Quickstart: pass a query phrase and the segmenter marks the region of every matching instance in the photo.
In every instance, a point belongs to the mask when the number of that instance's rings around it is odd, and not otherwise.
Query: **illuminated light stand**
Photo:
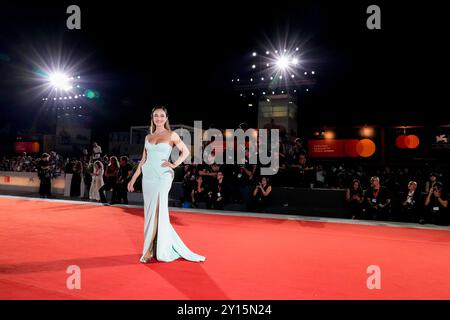
[[[49,87],[51,90],[48,96],[42,99],[43,103],[43,109],[52,115],[46,118],[47,124],[54,133],[55,137],[52,143],[48,143],[58,152],[68,154],[80,154],[82,149],[89,146],[91,142],[91,134],[92,116],[90,110],[86,107],[85,103],[90,91],[88,89],[85,94],[80,85],[75,82],[81,78],[79,76],[69,77],[61,74],[48,76]]]
[[[245,68],[246,74],[235,78],[231,80],[235,89],[243,99],[248,99],[248,106],[252,107],[257,103],[257,120],[258,128],[276,128],[280,129],[280,135],[284,133],[288,136],[291,132],[298,133],[299,97],[300,97],[312,90],[316,82],[315,78],[316,72],[313,70],[306,71],[304,66],[301,65],[302,60],[298,48],[294,50],[266,51],[260,55],[256,51],[251,54],[251,58],[250,66]]]
[[[81,86],[75,83],[76,79],[80,79],[80,76],[70,77],[58,73],[47,76],[49,87],[51,91],[47,97],[42,98],[43,104],[43,110],[51,112],[55,112],[56,116],[55,120],[68,116],[72,116],[74,113],[77,116],[83,116],[82,112],[76,112],[79,110],[83,109],[85,94],[81,92]]]
[[[280,129],[280,135],[289,134],[291,131],[298,132],[297,118],[298,114],[298,107],[296,101],[296,96],[287,93],[285,94],[275,94],[267,98],[258,99],[258,128],[273,129]]]

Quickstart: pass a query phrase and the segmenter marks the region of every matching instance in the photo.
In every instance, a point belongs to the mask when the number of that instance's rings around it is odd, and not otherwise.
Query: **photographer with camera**
[[[314,172],[315,168],[311,165],[307,159],[306,154],[302,153],[300,153],[298,159],[298,163],[294,164],[291,165],[292,172],[294,177],[295,177],[297,187],[304,188],[308,187],[312,187],[313,181],[312,176]]]
[[[191,192],[191,201],[193,209],[198,207],[200,202],[207,204],[207,185],[205,188],[205,185],[203,181],[203,177],[200,175],[196,177],[196,182],[192,191]]]
[[[426,180],[424,192],[428,194],[433,187],[434,187],[437,182],[439,182],[439,174],[436,172],[431,172],[429,175],[429,179],[427,182]]]
[[[133,174],[133,168],[129,162],[129,158],[124,155],[120,157],[120,165],[118,173],[118,179],[116,185],[113,190],[112,200],[110,204],[121,203],[123,199],[123,204],[128,204],[127,186],[130,181]]]
[[[251,211],[254,211],[265,212],[265,211],[270,203],[270,200],[272,188],[267,177],[263,176],[262,175],[259,182],[256,186],[253,192],[252,196],[251,207]]]
[[[37,170],[38,176],[40,180],[40,184],[39,193],[41,198],[43,198],[47,197],[47,198],[51,197],[51,179],[53,175],[53,167],[50,162],[50,155],[46,153],[43,153],[38,163]]]
[[[367,189],[365,193],[366,205],[367,205],[366,218],[376,220],[384,220],[393,219],[389,215],[390,211],[390,207],[391,199],[387,187],[381,186],[379,177],[373,176],[370,180],[371,186]]]
[[[256,179],[256,171],[257,167],[256,164],[250,164],[249,148],[245,148],[245,155],[243,161],[238,166],[236,172],[235,183],[239,192],[240,198],[242,202],[245,206],[247,211],[249,210],[251,198],[251,189],[253,184]]]
[[[408,192],[402,203],[402,209],[403,215],[402,220],[408,222],[412,222],[416,223],[418,222],[422,224],[425,221],[421,215],[421,203],[422,203],[420,194],[417,190],[417,182],[411,180],[408,184]]]
[[[346,189],[346,202],[351,213],[351,218],[353,219],[360,218],[363,209],[364,193],[362,189],[360,180],[356,179],[354,179],[350,185],[350,187]]]
[[[222,171],[218,171],[217,176],[215,180],[208,191],[207,204],[207,209],[215,209],[222,210],[224,206],[229,200],[230,192],[228,184],[224,180],[224,174]]]
[[[447,225],[449,221],[448,216],[448,199],[446,195],[443,191],[442,183],[436,182],[429,192],[425,200],[425,206],[428,212],[428,221],[433,224],[442,225]]]

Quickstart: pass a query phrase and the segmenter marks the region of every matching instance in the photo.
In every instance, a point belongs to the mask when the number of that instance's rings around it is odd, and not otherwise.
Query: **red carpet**
[[[146,265],[138,263],[143,239],[143,210],[68,203],[11,199],[0,199],[0,299],[450,299],[450,231],[297,221],[289,220],[171,212],[171,221],[185,243],[194,251],[207,257],[204,263],[194,263],[180,260],[170,263],[156,262]],[[66,289],[67,268],[70,264],[81,267],[81,290]],[[369,290],[366,286],[368,265],[378,265],[381,269],[381,290]]]

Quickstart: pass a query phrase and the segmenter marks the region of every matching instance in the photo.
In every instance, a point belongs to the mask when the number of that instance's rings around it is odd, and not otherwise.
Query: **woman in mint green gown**
[[[168,194],[171,187],[174,176],[174,168],[180,164],[189,156],[190,152],[177,133],[170,130],[167,111],[164,107],[155,107],[152,111],[152,117],[150,130],[150,134],[146,136],[142,159],[136,171],[128,185],[128,191],[132,192],[134,190],[133,186],[142,171],[142,187],[144,202],[144,244],[142,254],[140,261],[147,264],[155,256],[158,261],[170,262],[180,258],[196,262],[205,261],[205,257],[193,252],[186,246],[170,223],[168,205]],[[168,162],[173,148],[174,144],[181,152],[180,156],[174,163]]]

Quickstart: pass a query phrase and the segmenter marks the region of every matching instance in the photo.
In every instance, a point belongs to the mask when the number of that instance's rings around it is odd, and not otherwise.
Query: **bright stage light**
[[[324,134],[324,138],[328,140],[331,140],[335,138],[335,133],[332,131],[326,131]]]
[[[52,86],[57,89],[60,89],[66,91],[68,91],[73,88],[70,82],[70,78],[66,75],[62,73],[58,72],[56,72],[51,74],[47,77],[51,85]]]
[[[289,62],[287,58],[287,57],[282,56],[280,57],[279,57],[276,64],[278,68],[282,69],[283,70],[287,68],[289,64]]]
[[[27,50],[23,50],[23,61],[21,69],[23,69],[21,77],[29,79],[30,81],[29,93],[34,96],[33,100],[40,96],[49,96],[48,100],[59,101],[68,101],[67,98],[63,99],[64,96],[72,96],[72,102],[75,94],[78,93],[80,86],[85,86],[80,83],[81,78],[80,74],[85,74],[83,70],[87,66],[84,62],[88,56],[81,56],[75,59],[76,55],[72,48],[66,48],[61,41],[54,43],[48,39],[48,41],[40,42],[37,47],[30,43],[26,44]]]
[[[254,57],[258,54],[255,52],[253,52],[252,55]]]
[[[364,127],[363,129],[362,127],[360,134],[364,137],[373,137],[374,135],[374,129],[371,127]]]
[[[253,64],[252,67],[252,69],[255,69],[256,67],[257,66]]]
[[[287,81],[296,78],[300,74],[300,69],[305,69],[303,65],[307,62],[302,56],[299,50],[299,47],[293,46],[286,46],[280,45],[276,50],[273,46],[270,51],[266,49],[266,55],[260,57],[262,61],[262,66],[267,66],[262,71],[266,73],[265,77],[268,78],[270,73],[273,75],[273,79],[277,80],[282,79]],[[292,75],[296,75],[293,78]]]

